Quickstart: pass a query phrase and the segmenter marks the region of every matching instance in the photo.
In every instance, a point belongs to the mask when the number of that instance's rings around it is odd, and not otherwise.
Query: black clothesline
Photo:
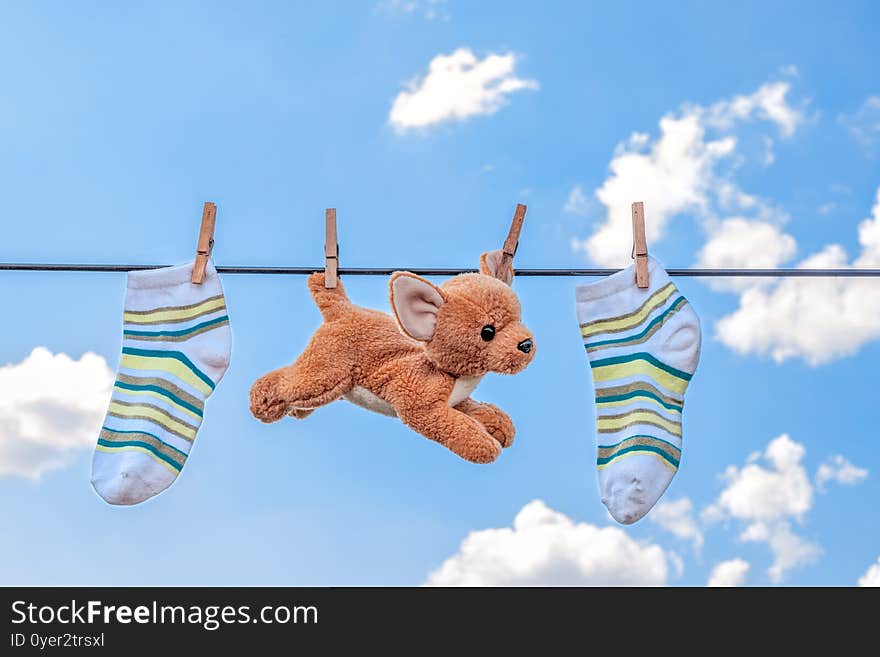
[[[791,268],[759,269],[697,268],[673,268],[665,270],[670,276],[685,277],[880,277],[880,269],[832,268],[807,269]],[[168,265],[106,264],[0,263],[0,271],[59,272],[119,272],[140,271],[164,268]],[[424,276],[446,276],[477,271],[472,268],[388,267],[372,267],[360,268],[340,267],[337,274],[352,276],[370,276],[389,275],[396,271],[405,271]],[[609,268],[580,269],[572,268],[514,268],[515,276],[528,277],[604,277],[622,270]],[[216,266],[217,272],[225,274],[291,275],[307,275],[317,271],[322,271],[324,267]]]

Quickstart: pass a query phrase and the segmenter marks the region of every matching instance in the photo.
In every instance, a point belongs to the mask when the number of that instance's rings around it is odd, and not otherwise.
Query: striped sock
[[[685,391],[698,363],[701,338],[699,319],[687,301],[679,292],[659,263],[651,257],[649,265],[650,288],[642,290],[636,286],[633,266],[593,284],[578,286],[576,293],[578,318],[594,381],[597,413],[598,478],[601,498],[614,519],[623,524],[630,524],[642,518],[661,497],[677,471],[680,462],[682,442],[681,416]]]
[[[122,357],[108,411],[98,439],[92,466],[92,484],[100,496],[110,504],[129,505],[141,502],[163,491],[174,481],[184,465],[203,418],[204,404],[227,369],[231,351],[231,334],[221,282],[213,265],[209,264],[204,283],[198,286],[190,282],[193,263],[156,270],[128,273],[125,303]]]

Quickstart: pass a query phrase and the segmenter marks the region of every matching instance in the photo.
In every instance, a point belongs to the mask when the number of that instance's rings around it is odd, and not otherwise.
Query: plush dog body
[[[517,373],[528,365],[535,353],[531,332],[522,324],[520,303],[508,284],[493,277],[502,254],[495,252],[482,255],[480,273],[458,275],[439,287],[409,272],[395,272],[390,281],[392,315],[356,306],[350,302],[340,282],[337,288],[325,289],[323,272],[310,275],[307,285],[325,320],[295,363],[260,377],[251,390],[251,412],[263,422],[274,422],[287,415],[302,419],[318,407],[342,397],[371,410],[399,417],[408,427],[445,446],[463,458],[476,463],[492,462],[513,441],[515,430],[509,416],[493,405],[474,401],[470,395],[486,372]]]

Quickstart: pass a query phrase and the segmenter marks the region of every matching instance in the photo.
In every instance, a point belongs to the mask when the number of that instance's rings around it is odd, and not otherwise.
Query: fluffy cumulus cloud
[[[770,442],[762,455],[750,457],[751,461],[741,468],[730,465],[722,475],[726,485],[709,512],[745,520],[772,521],[787,517],[801,519],[813,504],[813,489],[807,472],[802,463],[805,452],[804,446],[792,440],[786,433]]]
[[[880,587],[880,558],[879,556],[877,562],[870,566],[863,576],[858,581],[858,585],[861,587]]]
[[[786,572],[794,568],[813,563],[818,560],[822,553],[821,547],[816,543],[806,539],[792,531],[790,523],[781,520],[775,523],[757,522],[749,525],[740,536],[741,540],[754,542],[765,543],[769,546],[774,556],[774,561],[766,572],[774,582],[778,582],[782,579]]]
[[[481,60],[470,49],[461,48],[447,55],[441,54],[433,57],[426,75],[418,77],[408,83],[407,88],[394,99],[389,118],[390,124],[399,132],[424,128],[446,121],[462,121],[476,115],[490,115],[498,111],[506,102],[510,94],[520,91],[539,89],[537,81],[515,76],[516,57],[513,53],[488,55]]]
[[[790,136],[803,119],[802,112],[787,101],[790,85],[786,82],[775,82],[764,85],[751,94],[720,101],[710,106],[686,105],[678,112],[664,116],[659,122],[659,134],[655,139],[644,133],[633,133],[625,143],[620,144],[609,166],[610,175],[594,194],[605,210],[603,219],[593,233],[584,239],[572,239],[572,247],[588,256],[592,261],[605,266],[628,265],[631,242],[631,203],[643,199],[650,220],[646,223],[649,243],[661,239],[670,220],[677,215],[693,214],[708,222],[728,218],[731,212],[749,212],[747,217],[754,220],[781,220],[766,203],[744,193],[732,182],[729,170],[737,159],[737,137],[734,129],[746,121],[760,121],[764,125],[774,125],[783,138]]]
[[[773,581],[780,581],[789,570],[814,562],[821,554],[820,546],[794,532],[792,526],[803,522],[813,505],[815,491],[810,477],[803,463],[806,451],[804,446],[784,434],[770,441],[764,451],[751,455],[743,467],[729,466],[723,474],[725,486],[714,503],[704,510],[703,518],[709,522],[724,519],[738,520],[743,526],[739,536],[741,541],[765,543],[773,554],[773,562],[767,572]],[[832,470],[824,470],[823,484],[833,480],[853,484],[863,480],[864,476],[852,475],[851,469],[860,470],[843,458],[833,457],[827,464]]]
[[[710,237],[699,252],[696,267],[703,268],[774,268],[794,257],[796,249],[796,242],[793,237],[783,232],[779,226],[766,221],[752,220],[741,217],[732,217],[719,222],[710,231]],[[717,289],[746,289],[756,286],[754,279],[720,278],[710,280],[710,284]]]
[[[708,237],[697,256],[697,268],[773,268],[785,265],[806,268],[880,268],[880,188],[869,217],[862,221],[858,228],[859,251],[852,259],[840,244],[829,244],[791,265],[797,249],[796,240],[782,229],[788,215],[767,201],[742,191],[732,177],[746,159],[740,144],[745,123],[774,127],[783,138],[791,137],[804,120],[803,110],[789,101],[791,83],[783,81],[765,84],[757,90],[705,106],[691,104],[661,118],[657,137],[637,132],[619,146],[609,166],[610,174],[594,195],[604,209],[604,216],[590,236],[572,239],[572,246],[598,264],[611,267],[630,264],[632,201],[645,200],[649,243],[661,240],[671,219],[687,214],[698,218]],[[715,338],[738,354],[768,357],[779,363],[796,358],[816,367],[856,353],[863,345],[880,338],[880,289],[868,278],[791,278],[784,279],[728,278],[708,281],[714,289],[738,293],[738,306],[716,323]],[[865,145],[880,141],[880,97],[871,96],[856,113],[840,119]],[[591,214],[582,188],[573,188],[564,209],[573,214]],[[773,163],[773,136],[760,134],[764,148],[763,165]],[[834,204],[826,204],[821,213],[833,210]]]
[[[764,85],[750,95],[738,95],[731,99],[720,101],[711,106],[706,114],[708,123],[724,129],[732,129],[737,121],[745,121],[755,118],[771,122],[777,125],[783,136],[791,136],[803,119],[802,113],[790,105],[786,99],[791,86],[783,81]]]
[[[867,469],[861,468],[853,464],[841,455],[834,455],[827,461],[819,466],[815,476],[816,486],[820,492],[824,492],[827,483],[834,482],[844,485],[854,485],[860,483],[866,479],[869,473]]]
[[[632,539],[622,529],[575,522],[563,514],[550,509],[543,501],[535,500],[524,506],[515,517],[512,527],[492,528],[473,532],[465,538],[458,551],[428,577],[427,584],[438,586],[556,586],[567,585],[592,586],[666,585],[671,570],[680,572],[681,561],[676,555],[655,544],[640,543]]]
[[[62,353],[54,354],[40,346],[21,362],[0,367],[0,476],[16,476],[37,479],[47,471],[63,467],[81,450],[93,446],[111,392],[114,376],[103,357],[87,352],[77,361]]]
[[[704,540],[703,534],[697,522],[694,512],[694,506],[690,498],[684,497],[677,500],[664,500],[657,504],[648,516],[650,520],[675,536],[683,540],[692,542],[694,548],[697,552],[702,548]]]
[[[707,587],[735,587],[742,586],[745,582],[750,566],[748,562],[740,558],[736,558],[718,563],[713,568],[709,576],[707,583]]]
[[[584,252],[596,263],[609,266],[621,266],[628,263],[632,238],[631,219],[631,203],[643,199],[651,221],[646,222],[647,238],[650,244],[659,240],[668,222],[674,215],[687,211],[701,211],[708,203],[707,196],[717,162],[733,152],[736,143],[731,137],[707,142],[703,125],[698,114],[686,113],[682,116],[667,116],[660,120],[660,136],[652,143],[647,135],[640,133],[633,134],[627,143],[620,146],[609,166],[611,174],[595,193],[597,199],[605,208],[605,218],[593,234],[583,240],[575,239],[571,243],[575,250]]]
[[[739,353],[768,356],[779,363],[792,358],[799,358],[814,366],[826,364],[836,359],[854,354],[865,344],[880,337],[880,289],[871,279],[829,278],[804,279],[789,278],[770,286],[755,285],[742,292],[737,310],[719,320],[715,335],[721,342]],[[831,244],[800,262],[798,266],[805,268],[880,268],[880,188],[870,215],[860,223],[858,230],[860,254],[850,262],[842,245]]]

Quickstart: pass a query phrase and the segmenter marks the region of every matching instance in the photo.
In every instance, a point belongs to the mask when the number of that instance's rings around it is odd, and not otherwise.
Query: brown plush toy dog
[[[394,316],[351,304],[341,284],[335,289],[325,289],[323,271],[310,275],[307,285],[325,320],[295,363],[267,374],[254,383],[250,393],[250,412],[263,422],[274,422],[287,415],[302,419],[318,407],[343,397],[365,408],[400,418],[410,428],[443,445],[461,457],[475,463],[491,463],[513,441],[515,430],[509,416],[493,405],[474,401],[469,396],[486,372],[513,374],[525,369],[536,353],[531,333],[522,323],[519,299],[510,288],[512,272],[505,283],[493,277],[502,256],[500,250],[482,255],[479,272],[459,275],[439,286],[408,272],[395,272],[390,279],[390,297]]]

